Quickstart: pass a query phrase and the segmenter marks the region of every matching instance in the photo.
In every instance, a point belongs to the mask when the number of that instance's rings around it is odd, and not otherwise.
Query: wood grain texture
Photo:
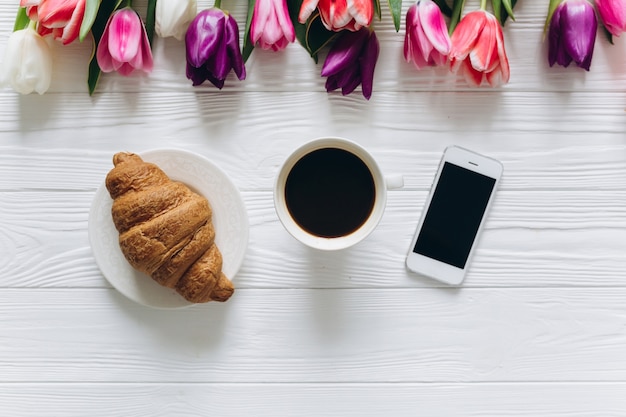
[[[445,69],[416,71],[402,59],[404,23],[397,34],[385,7],[382,20],[373,23],[381,45],[372,99],[326,93],[320,69],[297,44],[278,54],[255,50],[247,64],[248,78],[240,83],[231,74],[222,92],[206,85],[194,89],[184,75],[184,44],[173,40],[155,39],[155,71],[147,76],[104,75],[93,98],[87,95],[86,67],[91,51],[90,41],[65,47],[54,45],[54,75],[49,94],[21,96],[8,89],[0,90],[0,414],[13,417],[56,416],[370,416],[625,416],[626,410],[626,38],[622,36],[611,46],[599,31],[590,73],[577,68],[548,67],[542,30],[548,2],[524,1],[516,7],[516,22],[509,21],[504,30],[512,81],[501,88],[468,88],[463,80]],[[204,155],[220,166],[242,192],[251,225],[249,248],[240,273],[235,277],[236,293],[229,302],[173,311],[147,309],[128,300],[110,286],[95,264],[87,234],[89,208],[110,167],[113,153],[123,150],[139,152],[156,148],[181,148]],[[273,208],[272,187],[278,168],[292,149],[318,136],[343,136],[357,141],[372,153],[385,173],[404,175],[406,187],[389,192],[387,210],[377,229],[364,242],[342,253],[320,253],[298,244],[281,226]],[[443,149],[452,143],[500,158],[506,174],[463,287],[453,289],[406,271],[404,257]],[[17,2],[0,0],[0,60],[13,24]],[[247,2],[224,0],[223,4],[243,26]],[[479,0],[467,0],[466,11],[476,8]],[[210,0],[198,0],[199,8],[211,7]],[[402,3],[403,16],[413,0]],[[132,2],[142,10],[146,0]]]
[[[238,290],[226,304],[211,303],[182,310],[155,310],[137,305],[113,290],[88,289],[6,290],[0,291],[0,354],[1,382],[301,382],[536,382],[569,381],[624,382],[626,378],[626,309],[624,288],[540,289],[459,289]]]
[[[224,417],[251,415],[258,417],[272,417],[278,415],[288,415],[294,417],[318,415],[344,417],[370,415],[382,415],[399,417],[421,415],[448,417],[531,417],[540,416],[587,417],[622,417],[626,407],[626,383],[610,384],[606,383],[470,384],[437,383],[433,384],[354,384],[208,384],[204,383],[158,384],[29,384],[0,384],[0,406],[5,413],[14,417],[53,415],[68,417],[109,417],[113,415],[162,417],[169,416],[204,417],[218,414]]]
[[[501,190],[497,198],[464,285],[470,287],[484,287],[625,286],[623,274],[626,269],[626,209],[626,192],[613,192],[609,195],[599,191],[514,191]],[[434,286],[435,282],[407,271],[404,266],[404,259],[426,196],[426,191],[390,191],[386,212],[378,228],[364,242],[342,253],[318,252],[296,242],[282,227],[274,211],[272,192],[243,192],[251,226],[249,247],[242,269],[235,279],[238,288],[339,288],[384,287],[394,288]],[[0,288],[51,287],[109,287],[94,262],[87,235],[88,212],[93,198],[93,192],[25,191],[1,193],[0,210]]]

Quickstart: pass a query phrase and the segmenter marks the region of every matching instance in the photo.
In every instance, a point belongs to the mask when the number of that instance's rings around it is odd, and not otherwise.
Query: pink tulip
[[[626,31],[626,0],[595,0],[596,6],[605,27],[612,35],[617,36]]]
[[[300,23],[305,23],[317,7],[319,11],[322,23],[328,30],[335,31],[340,31],[344,29],[352,31],[356,31],[365,26],[366,27],[370,25],[373,17],[373,0],[304,0],[301,6],[298,19]]]
[[[447,56],[450,52],[451,42],[447,32],[447,28],[443,16],[439,7],[431,0],[419,0],[409,8],[406,15],[406,29],[404,45],[404,56],[407,62],[413,61],[414,65],[418,70],[426,66],[443,65],[447,60]]]
[[[66,45],[78,38],[85,11],[86,0],[21,0],[20,7],[26,7],[28,15],[31,20],[39,21],[38,32],[42,35],[52,34],[55,39],[59,40]]]
[[[123,75],[129,75],[136,70],[142,70],[148,73],[153,69],[153,59],[150,46],[144,26],[138,14],[132,9],[127,7],[116,11],[110,17],[98,46],[96,56],[99,67],[104,72],[116,71]]]
[[[510,70],[504,44],[502,29],[495,16],[483,10],[469,12],[457,25],[451,37],[451,49],[449,57],[452,71],[461,70],[470,85],[479,86],[486,80],[492,87],[509,82]]]
[[[284,49],[287,45],[295,40],[295,31],[289,15],[286,0],[256,0],[250,28],[250,38],[253,44],[257,44],[263,49],[271,49],[275,51]]]

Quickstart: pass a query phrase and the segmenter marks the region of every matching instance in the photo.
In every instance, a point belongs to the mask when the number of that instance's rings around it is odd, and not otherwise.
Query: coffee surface
[[[287,177],[285,188],[286,205],[292,217],[306,231],[314,235],[331,238],[343,236],[354,232],[367,220],[373,209],[375,200],[375,188],[373,176],[363,161],[352,153],[339,148],[323,148],[307,154],[296,163]]]

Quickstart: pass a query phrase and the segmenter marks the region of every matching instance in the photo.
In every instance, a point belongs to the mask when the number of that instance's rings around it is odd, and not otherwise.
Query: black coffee
[[[351,233],[360,227],[368,218],[373,208],[375,200],[375,188],[373,176],[363,161],[353,154],[345,150],[336,148],[323,148],[307,154],[296,163],[287,177],[285,189],[286,205],[293,219],[304,229],[310,233],[322,237],[340,237]]]

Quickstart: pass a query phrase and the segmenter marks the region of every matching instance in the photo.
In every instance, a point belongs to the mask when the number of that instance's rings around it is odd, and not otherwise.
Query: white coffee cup
[[[403,187],[403,176],[393,176],[385,177],[373,157],[364,148],[352,141],[343,138],[331,137],[314,139],[301,146],[291,153],[281,167],[275,181],[274,190],[274,202],[277,215],[288,232],[299,241],[313,248],[327,251],[344,249],[352,246],[361,241],[373,231],[382,217],[386,203],[387,189]],[[328,162],[315,164],[323,159],[318,158],[311,162],[315,156],[332,153],[345,155],[345,152],[336,152],[336,150],[346,151],[358,158],[359,162],[351,156],[346,156],[356,165],[346,175],[338,174],[337,184],[343,184],[346,176],[351,176],[353,172],[362,173],[368,171],[373,182],[373,189],[368,185],[368,193],[372,195],[373,203],[369,202],[367,208],[357,208],[356,212],[361,210],[357,217],[365,219],[352,230],[342,232],[335,236],[325,235],[305,226],[298,214],[298,201],[294,202],[293,191],[287,197],[288,185],[288,179],[292,185],[295,177],[299,176],[304,163],[318,171],[305,171],[316,174],[310,178],[316,178],[317,174],[324,175],[335,171],[326,168],[332,166]],[[325,192],[322,185],[314,196],[306,196],[308,187],[299,187],[299,195],[306,195],[301,198],[318,197],[320,192]],[[332,196],[328,196],[328,205],[335,201]],[[332,178],[325,178],[324,180],[332,182]],[[349,211],[341,214],[348,215]]]

